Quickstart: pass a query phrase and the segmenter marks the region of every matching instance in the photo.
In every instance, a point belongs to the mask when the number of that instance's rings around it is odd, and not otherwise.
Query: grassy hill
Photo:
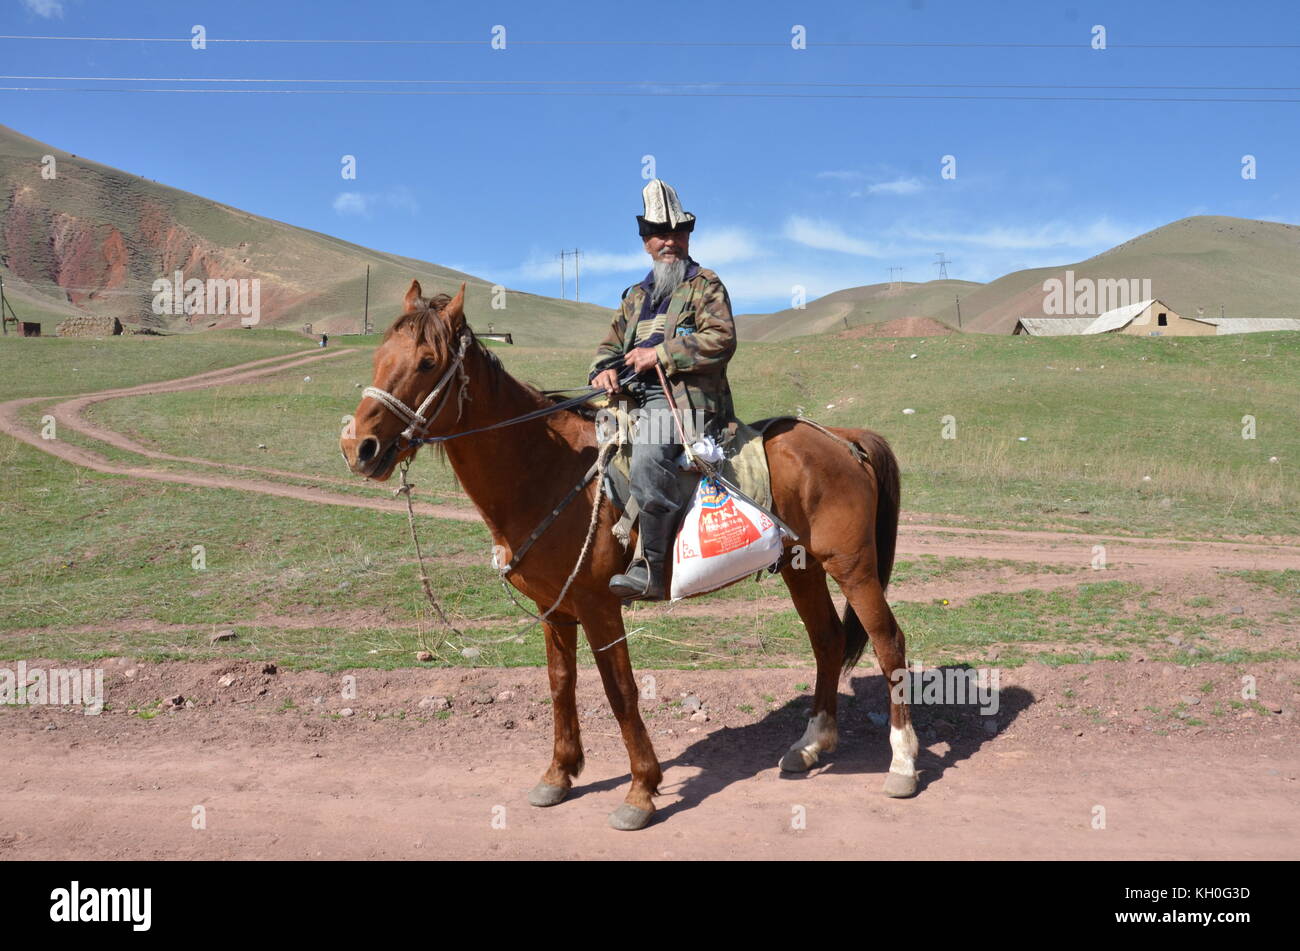
[[[825,295],[807,304],[804,310],[788,310],[766,315],[745,315],[738,318],[738,334],[742,340],[780,341],[795,336],[833,332],[913,317],[926,317],[955,327],[955,298],[982,286],[976,283],[954,280],[942,280],[918,284],[903,282],[896,289],[887,283],[850,288]]]
[[[1173,222],[1081,262],[1014,272],[986,284],[948,280],[906,285],[892,292],[885,284],[846,289],[818,299],[804,309],[742,317],[738,324],[743,339],[770,341],[840,330],[909,316],[930,318],[951,325],[955,323],[954,296],[961,296],[962,328],[987,333],[1010,333],[1020,316],[1044,315],[1044,281],[1054,277],[1064,281],[1067,269],[1077,280],[1150,279],[1151,293],[1185,316],[1196,316],[1200,307],[1209,316],[1219,316],[1221,304],[1225,316],[1250,317],[1300,316],[1300,226],[1221,216],[1196,216]]]
[[[381,330],[396,314],[396,307],[412,277],[419,277],[426,291],[453,291],[463,280],[469,284],[467,309],[477,329],[510,330],[518,343],[589,346],[602,335],[610,316],[606,308],[512,291],[507,294],[505,310],[493,311],[489,304],[491,282],[434,264],[359,246],[322,234],[264,218],[64,152],[0,125],[0,267],[10,299],[22,319],[41,321],[47,334],[65,317],[86,312],[115,316],[124,322],[178,330],[238,327],[237,315],[197,317],[191,325],[183,315],[158,317],[152,313],[152,282],[182,269],[186,278],[256,278],[261,280],[261,326],[296,329],[309,322],[315,331],[357,332],[361,323],[367,264],[370,268],[371,324]],[[42,157],[56,157],[57,178],[42,177]]]

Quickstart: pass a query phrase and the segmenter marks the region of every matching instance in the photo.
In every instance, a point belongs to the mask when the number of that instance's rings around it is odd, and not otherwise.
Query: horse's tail
[[[876,477],[877,487],[877,507],[875,515],[875,543],[878,578],[883,591],[887,588],[891,576],[895,556],[900,505],[901,481],[897,459],[884,438],[868,429],[863,431],[852,441],[865,452]],[[842,668],[847,671],[857,663],[868,642],[868,633],[850,603],[846,603],[843,619],[846,636]]]

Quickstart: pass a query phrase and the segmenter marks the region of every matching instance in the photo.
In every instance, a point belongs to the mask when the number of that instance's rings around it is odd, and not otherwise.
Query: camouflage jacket
[[[673,398],[686,419],[687,431],[692,431],[689,423],[697,411],[703,412],[706,430],[716,433],[734,418],[733,401],[726,375],[726,365],[736,350],[736,332],[728,293],[716,273],[689,261],[685,279],[670,298],[663,330],[664,340],[653,348],[671,385]],[[650,278],[625,289],[620,308],[615,311],[609,331],[599,346],[589,372],[589,379],[608,367],[622,372],[624,355],[634,346],[637,320],[650,306]]]

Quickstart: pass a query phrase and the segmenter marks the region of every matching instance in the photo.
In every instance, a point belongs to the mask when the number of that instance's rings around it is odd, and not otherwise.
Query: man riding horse
[[[630,600],[663,600],[664,569],[681,500],[677,496],[677,459],[683,449],[657,369],[669,380],[678,416],[688,440],[707,434],[716,437],[735,415],[725,369],[736,348],[736,333],[728,292],[715,272],[701,267],[689,256],[689,241],[696,216],[683,212],[674,188],[655,178],[643,190],[644,214],[637,216],[640,235],[654,265],[644,279],[625,290],[606,337],[599,346],[588,379],[612,394],[623,388],[643,411],[632,439],[631,491],[639,506],[639,530],[644,558],[636,559],[624,574],[615,575],[608,586],[613,593]],[[702,420],[703,432],[698,431],[697,420]]]

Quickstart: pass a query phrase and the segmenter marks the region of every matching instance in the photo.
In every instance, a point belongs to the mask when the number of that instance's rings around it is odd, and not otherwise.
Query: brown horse
[[[779,762],[782,770],[806,771],[836,747],[837,678],[857,661],[868,638],[887,677],[906,669],[904,635],[884,598],[895,551],[899,498],[898,464],[884,439],[865,429],[834,429],[851,447],[810,425],[783,419],[766,428],[765,441],[775,513],[797,533],[802,547],[780,570],[812,642],[817,668],[814,708],[805,732]],[[464,316],[464,284],[456,296],[425,299],[417,281],[405,295],[404,311],[387,330],[374,358],[373,390],[367,391],[339,445],[352,471],[381,482],[419,448],[408,443],[411,432],[444,435],[476,429],[554,405],[552,399],[508,374],[495,355],[478,343]],[[609,817],[615,829],[640,829],[650,820],[662,772],[638,708],[639,695],[627,649],[620,599],[607,589],[611,576],[625,569],[629,556],[611,531],[617,515],[604,504],[587,562],[544,626],[554,717],[554,759],[528,798],[534,806],[552,806],[563,800],[585,764],[575,700],[577,625],[582,624],[629,754],[632,780],[626,799]],[[487,524],[495,544],[512,556],[570,488],[580,482],[599,453],[592,421],[578,412],[565,410],[531,421],[442,443],[456,476]],[[510,575],[509,581],[543,610],[554,604],[583,547],[598,489],[593,481],[542,535]],[[906,703],[890,690],[892,763],[883,787],[887,796],[902,797],[915,794],[917,742]],[[848,597],[843,619],[836,614],[826,580],[828,573]]]

